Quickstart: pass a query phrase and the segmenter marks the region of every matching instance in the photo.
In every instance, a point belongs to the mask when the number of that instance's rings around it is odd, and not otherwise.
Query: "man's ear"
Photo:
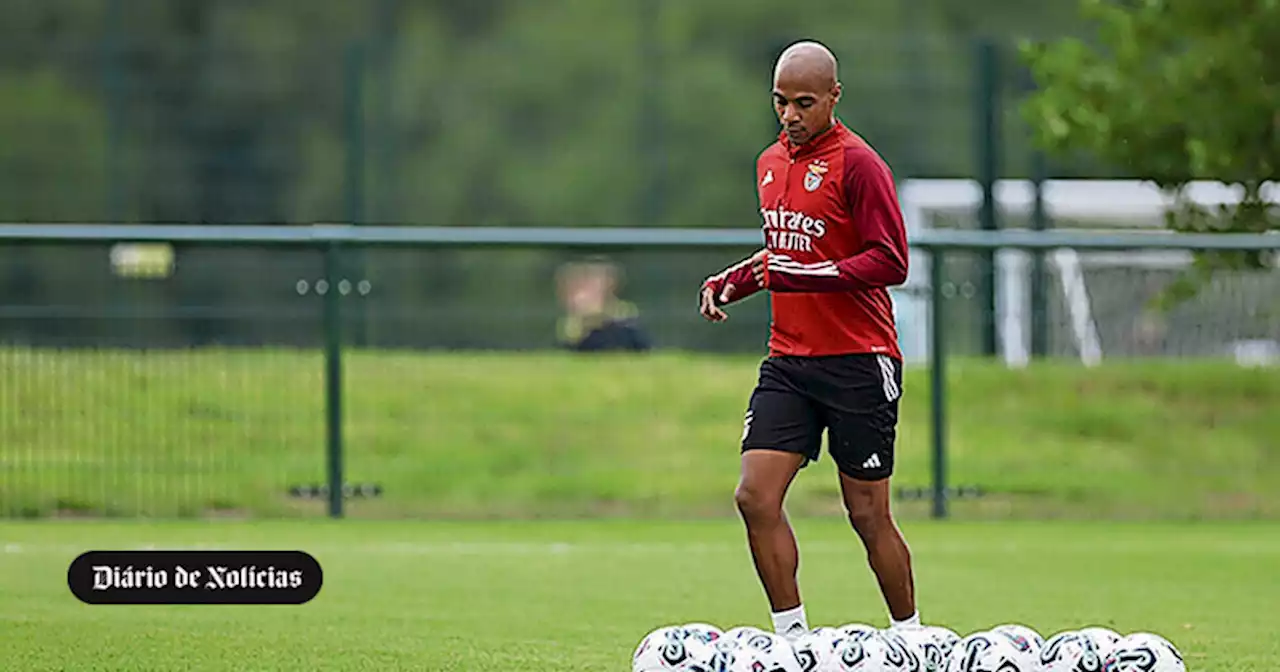
[[[834,102],[838,103],[841,97],[842,89],[840,82],[837,82],[834,86],[832,90],[832,94]]]

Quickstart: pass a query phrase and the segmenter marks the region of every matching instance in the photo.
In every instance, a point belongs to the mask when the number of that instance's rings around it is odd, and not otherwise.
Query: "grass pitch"
[[[759,358],[659,354],[643,357],[352,351],[343,360],[347,480],[384,486],[381,499],[351,501],[348,514],[359,517],[731,516],[742,417],[757,373]],[[260,349],[135,352],[131,351],[1,349],[0,362],[0,516],[89,515],[99,516],[310,515],[324,511],[321,502],[290,499],[288,486],[325,481],[324,362],[317,352]],[[981,486],[989,497],[955,505],[961,517],[1272,518],[1280,516],[1280,377],[1270,370],[1249,370],[1221,361],[1123,362],[1088,370],[1074,363],[1044,363],[1014,372],[998,364],[961,360],[948,369],[949,466],[951,484]],[[926,487],[930,482],[929,376],[926,369],[912,369],[905,378],[896,484]],[[795,512],[821,514],[839,510],[838,488],[828,457],[800,476],[791,501]],[[923,515],[926,507],[903,505],[903,515]]]
[[[661,624],[694,621],[768,627],[767,612],[738,523],[727,521],[431,522],[318,521],[129,523],[50,521],[0,523],[0,670],[400,670],[521,672],[627,670],[631,650],[647,631]],[[1195,672],[1271,672],[1280,666],[1280,580],[1280,526],[1273,523],[908,522],[903,525],[914,553],[919,598],[925,620],[966,633],[1005,622],[1023,622],[1044,634],[1098,623],[1120,631],[1153,630],[1174,640]],[[144,548],[306,549],[325,569],[325,586],[313,601],[303,606],[87,606],[76,601],[64,582],[67,565],[83,550]],[[886,614],[855,537],[840,519],[805,518],[795,521],[802,548],[801,581],[812,626],[856,621],[886,625]]]

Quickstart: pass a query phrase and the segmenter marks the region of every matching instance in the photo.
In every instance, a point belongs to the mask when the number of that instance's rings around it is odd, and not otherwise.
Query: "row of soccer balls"
[[[963,637],[942,626],[922,626],[882,630],[858,622],[837,628],[820,627],[792,640],[747,625],[724,631],[703,622],[661,627],[645,635],[632,655],[632,672],[1186,672],[1182,655],[1170,641],[1153,633],[1135,633],[1124,636],[1106,628],[1091,627],[1057,633],[1046,640],[1029,627],[1016,624],[1001,625]]]

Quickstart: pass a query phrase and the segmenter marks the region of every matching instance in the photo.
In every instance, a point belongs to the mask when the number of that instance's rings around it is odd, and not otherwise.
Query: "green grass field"
[[[736,521],[687,521],[439,522],[321,521],[132,523],[36,520],[0,524],[0,670],[434,670],[517,672],[627,670],[631,649],[647,631],[662,624],[695,621],[768,627],[767,610]],[[1280,525],[1262,522],[1211,523],[951,522],[914,521],[903,524],[914,553],[920,604],[925,620],[966,633],[1005,622],[1022,622],[1045,634],[1096,623],[1121,631],[1153,630],[1174,640],[1194,672],[1272,672],[1280,666],[1280,580]],[[66,587],[66,566],[85,549],[150,548],[306,549],[325,569],[324,587],[314,600],[303,606],[91,606],[77,602]],[[858,621],[885,626],[887,617],[855,537],[838,518],[806,518],[795,521],[802,549],[801,581],[812,626]]]
[[[755,358],[663,354],[647,357],[578,357],[554,354],[462,354],[353,351],[344,359],[347,479],[385,487],[382,499],[350,501],[349,514],[356,517],[426,517],[731,516],[741,420],[759,361]],[[0,513],[22,517],[58,515],[316,515],[324,505],[287,497],[288,485],[324,481],[324,360],[315,352],[276,350],[217,350],[141,352],[0,349]],[[1013,372],[995,364],[959,360],[949,372],[950,483],[981,486],[990,496],[954,506],[961,517],[1253,518],[1280,514],[1280,375],[1216,361],[1124,362],[1089,370],[1067,361]],[[925,486],[930,482],[929,372],[909,370],[900,433],[898,485]],[[831,462],[827,459],[801,475],[790,503],[797,513],[826,514],[840,508]],[[924,515],[925,504],[902,504],[903,516]]]

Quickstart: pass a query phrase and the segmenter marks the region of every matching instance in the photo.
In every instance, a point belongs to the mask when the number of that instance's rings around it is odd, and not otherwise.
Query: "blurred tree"
[[[0,108],[0,133],[5,139],[0,145],[0,195],[4,219],[11,221],[74,221],[88,214],[92,216],[100,212],[105,200],[105,132],[101,107],[98,99],[77,89],[54,68],[32,68],[17,76],[0,73],[0,100],[6,101]]]
[[[79,221],[85,214],[99,214],[104,206],[106,188],[103,116],[97,100],[72,86],[54,67],[35,67],[21,73],[0,73],[0,138],[0,202],[5,222]],[[89,302],[104,301],[109,291],[100,285],[85,286],[73,282],[69,275],[49,272],[61,265],[84,272],[88,256],[77,250],[73,262],[66,250],[48,247],[0,246],[0,298],[26,305],[59,305],[70,295]],[[17,343],[40,338],[58,327],[55,319],[7,320],[5,337]],[[105,265],[105,254],[97,261]]]
[[[1086,152],[1096,154],[1173,192],[1195,179],[1219,180],[1243,188],[1244,203],[1213,216],[1186,203],[1171,215],[1170,225],[1181,230],[1266,231],[1280,224],[1261,196],[1262,183],[1277,178],[1280,158],[1280,2],[1245,0],[1119,3],[1102,0],[1085,0],[1081,7],[1100,27],[1096,46],[1071,37],[1050,43],[1026,43],[1022,50],[1042,88],[1024,107],[1044,146],[1059,153]]]
[[[84,219],[120,216],[131,220],[253,222],[345,219],[343,156],[351,149],[344,121],[343,57],[348,43],[367,41],[364,151],[367,216],[389,222],[429,223],[738,225],[755,215],[747,178],[756,153],[775,132],[766,93],[770,62],[788,42],[805,38],[825,40],[842,56],[847,95],[840,113],[889,156],[901,176],[962,176],[971,173],[971,57],[968,40],[973,33],[1054,33],[1065,0],[1052,0],[1036,11],[997,6],[996,0],[908,0],[851,7],[841,0],[814,0],[803,12],[779,13],[771,3],[718,0],[544,1],[535,9],[513,1],[381,0],[370,3],[281,0],[52,0],[10,3],[0,13],[0,69],[57,68],[68,81],[99,97],[106,125],[111,213],[85,204]]]
[[[771,61],[790,41],[818,38],[841,57],[845,94],[839,115],[883,152],[899,177],[969,177],[973,169],[972,33],[1053,35],[1058,12],[1008,6],[995,0],[904,0],[851,5],[847,0],[812,0],[800,10],[783,12],[761,0],[539,0],[378,0],[362,3],[319,0],[21,0],[0,7],[0,81],[8,105],[0,114],[7,140],[0,154],[0,219],[261,223],[361,220],[389,224],[754,227],[759,220],[752,174],[756,155],[777,136],[768,95]],[[544,252],[507,253],[497,269],[488,253],[372,255],[360,271],[374,283],[378,310],[414,314],[430,305],[443,326],[412,338],[464,343],[479,318],[449,326],[447,317],[499,299],[538,310],[557,260]],[[198,304],[216,325],[187,320],[195,340],[226,342],[280,333],[264,322],[230,322],[211,311],[271,304],[281,314],[308,305],[293,287],[317,279],[317,259],[280,260],[261,251],[221,250],[214,256],[181,249],[176,280],[145,294],[147,303]],[[673,307],[669,333],[688,340],[688,286],[700,272],[731,259],[653,254],[632,271],[637,303]],[[96,281],[77,264],[55,266],[51,257],[27,268],[23,288],[45,283],[70,300]],[[368,57],[358,69],[360,97],[352,96],[345,59],[353,43]],[[392,334],[404,324],[385,320],[373,333]],[[758,344],[756,330],[745,329],[742,342]],[[14,284],[0,298],[24,295]]]
[[[1179,231],[1259,232],[1280,228],[1275,205],[1267,201],[1262,189],[1280,170],[1280,15],[1278,0],[1146,0],[1139,2],[1084,0],[1080,6],[1099,31],[1093,43],[1074,38],[1023,45],[1023,53],[1042,89],[1028,100],[1024,109],[1044,147],[1061,154],[1090,153],[1178,196],[1192,179],[1218,180],[1242,189],[1242,202],[1210,210],[1180,197],[1167,216],[1168,226]],[[1201,254],[1196,272],[1170,294],[1171,299],[1186,295],[1215,268],[1258,267],[1265,262],[1262,254]]]
[[[952,34],[964,37],[983,36],[997,38],[1008,36],[1058,36],[1068,31],[1080,28],[1081,18],[1077,9],[1080,0],[1039,0],[1035,2],[1013,3],[1006,0],[900,0],[906,4],[913,5],[923,21],[935,22]]]

